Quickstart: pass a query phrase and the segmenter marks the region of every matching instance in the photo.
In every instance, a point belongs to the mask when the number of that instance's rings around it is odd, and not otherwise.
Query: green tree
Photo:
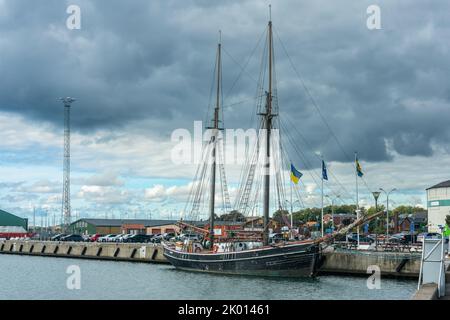
[[[280,210],[275,211],[272,216],[273,220],[277,221],[279,223],[284,223],[283,214],[284,216],[288,216],[291,214],[286,210],[282,210],[278,209]]]
[[[378,204],[377,209],[373,206],[368,209],[367,208],[367,213],[370,215],[375,214],[378,210],[378,212],[383,211],[385,210],[385,206],[381,204],[382,205]]]
[[[245,221],[245,217],[243,214],[236,210],[233,210],[229,212],[229,213],[221,215],[218,219],[222,221]]]

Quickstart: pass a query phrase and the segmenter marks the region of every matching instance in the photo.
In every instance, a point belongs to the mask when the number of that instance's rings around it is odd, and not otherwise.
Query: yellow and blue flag
[[[291,175],[290,173],[291,181],[294,182],[296,184],[298,184],[299,180],[303,175],[302,173],[295,168],[293,164],[291,164]]]
[[[364,176],[363,175],[362,169],[359,163],[358,158],[355,159],[355,164],[357,175],[360,177]]]

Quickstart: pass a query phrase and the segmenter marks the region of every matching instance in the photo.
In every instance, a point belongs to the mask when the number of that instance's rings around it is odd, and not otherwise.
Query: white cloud
[[[53,181],[45,180],[40,180],[35,182],[30,185],[22,185],[16,189],[20,192],[35,193],[60,193],[62,190],[62,182],[61,184],[57,182]]]
[[[167,195],[167,192],[164,186],[162,185],[156,185],[152,187],[145,190],[145,197],[151,200],[161,201],[165,199]]]

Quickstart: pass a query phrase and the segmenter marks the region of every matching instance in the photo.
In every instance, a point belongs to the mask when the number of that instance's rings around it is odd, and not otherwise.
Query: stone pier
[[[138,243],[121,243],[81,242],[36,241],[26,240],[7,240],[5,241],[0,241],[0,254],[11,254],[26,255],[45,256],[71,258],[78,258],[108,260],[127,261],[155,263],[168,263],[163,254],[163,250],[162,246],[158,244]]]

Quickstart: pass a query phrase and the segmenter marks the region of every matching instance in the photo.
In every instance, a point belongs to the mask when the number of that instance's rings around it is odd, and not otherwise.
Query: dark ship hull
[[[264,247],[258,249],[218,253],[190,253],[176,250],[166,245],[164,247],[164,255],[170,263],[178,269],[203,272],[240,275],[271,276],[294,277],[310,277],[315,276],[320,258],[320,251],[318,245],[311,243],[297,243],[295,244],[287,244],[283,246]]]

